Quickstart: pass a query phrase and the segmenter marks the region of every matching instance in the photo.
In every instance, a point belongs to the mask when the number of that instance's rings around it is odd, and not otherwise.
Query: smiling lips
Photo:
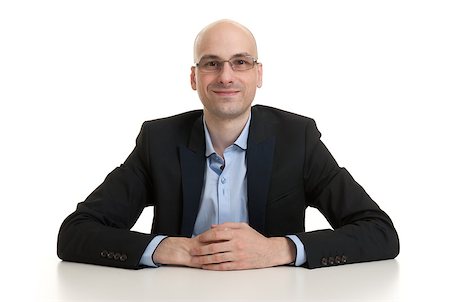
[[[239,90],[213,90],[213,92],[221,96],[231,96],[235,95],[239,93]]]

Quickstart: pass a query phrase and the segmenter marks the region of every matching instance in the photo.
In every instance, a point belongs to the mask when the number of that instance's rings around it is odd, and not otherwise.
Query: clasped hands
[[[155,251],[153,257],[153,261],[160,264],[177,265],[193,267],[211,270],[233,270],[248,269],[268,267],[292,263],[295,258],[295,245],[290,239],[283,237],[266,237],[262,235],[245,223],[223,223],[225,224],[214,225],[207,231],[193,238],[177,237],[168,237],[161,242]]]

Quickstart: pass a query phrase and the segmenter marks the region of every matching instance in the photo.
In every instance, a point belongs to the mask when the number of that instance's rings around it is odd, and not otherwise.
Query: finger
[[[248,225],[247,223],[239,222],[224,222],[226,223],[212,225],[211,228],[218,229],[238,229],[248,227]]]
[[[201,243],[220,242],[231,240],[233,238],[233,234],[230,228],[224,228],[222,229],[211,229],[201,234],[197,237],[198,239]]]
[[[224,253],[219,253],[210,255],[198,256],[193,257],[193,263],[202,267],[206,265],[217,264],[225,263],[230,262],[233,260],[232,255],[232,253],[226,252]]]
[[[233,267],[232,262],[223,262],[225,263],[201,265],[201,268],[207,270],[224,271],[229,270],[233,270]]]
[[[193,248],[190,252],[191,256],[200,256],[209,255],[227,252],[231,251],[231,247],[229,241],[225,241],[225,242],[214,243],[202,246],[200,246]]]
[[[201,266],[202,269],[209,270],[221,271],[240,270],[245,269],[244,265],[243,267],[239,262],[232,261],[228,261],[230,262],[217,263],[211,264],[206,264]]]

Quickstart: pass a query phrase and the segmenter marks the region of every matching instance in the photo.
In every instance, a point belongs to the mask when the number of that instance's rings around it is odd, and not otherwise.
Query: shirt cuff
[[[287,235],[286,237],[290,239],[295,244],[296,248],[296,258],[294,264],[296,266],[300,266],[306,262],[306,255],[303,243],[301,241],[296,235]]]
[[[167,236],[160,235],[156,235],[150,242],[144,252],[141,258],[139,263],[140,265],[144,265],[150,267],[158,267],[161,265],[157,263],[154,263],[153,259],[153,255],[156,249],[163,239],[167,238]]]

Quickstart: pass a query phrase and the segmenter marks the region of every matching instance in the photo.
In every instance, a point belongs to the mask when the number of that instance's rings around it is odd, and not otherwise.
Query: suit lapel
[[[248,203],[249,223],[254,229],[263,234],[265,233],[265,229],[266,207],[269,190],[272,171],[272,167],[275,145],[275,137],[271,132],[271,128],[267,127],[268,121],[263,121],[258,111],[258,107],[253,107],[252,112],[252,117],[249,134],[247,154],[247,176],[248,198]]]
[[[191,132],[188,146],[180,146],[179,150],[181,169],[182,181],[183,203],[181,231],[181,236],[191,237],[199,208],[204,176],[205,158],[205,142],[202,118],[201,116],[195,122]]]

